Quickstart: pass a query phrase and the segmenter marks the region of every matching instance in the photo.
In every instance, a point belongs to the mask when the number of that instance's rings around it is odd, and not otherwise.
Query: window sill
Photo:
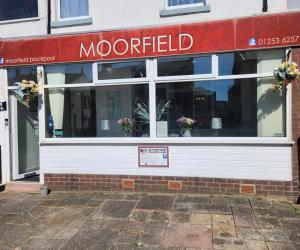
[[[137,144],[184,144],[193,145],[197,144],[208,145],[267,145],[290,145],[294,144],[294,142],[285,138],[238,138],[210,137],[208,138],[159,138],[155,139],[149,138],[96,138],[47,138],[40,142],[41,145],[46,145],[77,144]]]
[[[17,23],[32,22],[36,21],[40,21],[40,17],[32,17],[34,18],[29,18],[17,19],[4,21],[0,21],[0,25],[12,24]]]
[[[205,5],[203,6],[191,7],[168,9],[164,9],[160,11],[160,17],[170,17],[175,16],[192,14],[203,13],[207,13],[211,11],[211,9],[210,5]]]
[[[60,28],[69,27],[85,25],[91,25],[92,23],[92,18],[82,18],[82,19],[64,20],[53,22],[51,22],[51,28]]]

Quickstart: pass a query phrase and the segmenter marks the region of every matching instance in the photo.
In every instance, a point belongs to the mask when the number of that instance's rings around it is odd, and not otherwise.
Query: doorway
[[[12,180],[17,180],[22,179],[39,174],[39,128],[38,111],[32,109],[28,107],[23,103],[11,92],[9,97],[10,105],[10,114],[11,120],[10,124],[11,146],[11,161],[12,169],[11,173],[12,177]]]

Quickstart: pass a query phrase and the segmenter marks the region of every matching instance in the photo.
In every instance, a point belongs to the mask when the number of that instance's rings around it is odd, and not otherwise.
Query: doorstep
[[[23,192],[40,192],[40,189],[42,185],[38,182],[19,181],[18,181],[10,181],[12,182],[8,182],[5,186],[5,191]]]

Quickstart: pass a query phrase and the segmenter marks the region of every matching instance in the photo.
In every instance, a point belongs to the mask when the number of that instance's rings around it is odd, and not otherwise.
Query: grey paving
[[[123,249],[207,249],[300,249],[300,206],[284,201],[255,196],[249,197],[245,196],[164,194],[112,193],[90,193],[86,192],[62,193],[52,193],[46,197],[42,197],[38,194],[25,194],[2,192],[0,196],[0,250],[6,250],[17,249],[21,250],[38,249]]]

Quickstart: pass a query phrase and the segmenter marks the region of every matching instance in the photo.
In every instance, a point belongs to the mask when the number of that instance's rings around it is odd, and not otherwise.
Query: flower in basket
[[[39,87],[38,88],[38,84],[33,81],[22,80],[21,82],[16,83],[17,87],[16,93],[21,102],[25,102],[25,104],[29,105],[30,101],[37,95]]]
[[[274,70],[274,74],[276,81],[276,83],[274,83],[272,89],[275,91],[282,90],[290,83],[298,78],[300,74],[299,73],[299,69],[298,65],[294,62],[290,62],[286,61],[282,63],[280,67],[279,67]]]
[[[178,119],[177,118],[177,123],[178,123],[182,130],[181,132],[183,136],[191,136],[191,131],[193,124],[197,121],[191,118],[185,117],[184,116],[182,117]]]
[[[131,136],[134,125],[134,123],[132,119],[125,117],[123,118],[122,118],[117,122],[122,128],[123,132],[125,136]]]

